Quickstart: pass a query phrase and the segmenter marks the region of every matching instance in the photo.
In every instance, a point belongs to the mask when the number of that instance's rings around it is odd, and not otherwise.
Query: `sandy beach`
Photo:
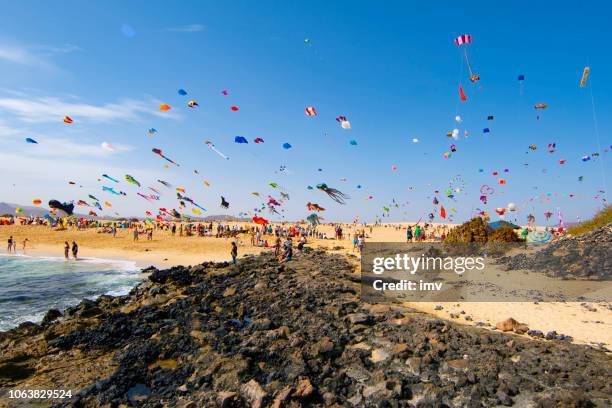
[[[21,242],[27,237],[29,241],[25,252],[32,255],[46,255],[63,256],[63,242],[76,240],[80,249],[79,255],[83,257],[132,260],[140,267],[155,266],[161,268],[179,265],[195,265],[205,261],[230,261],[230,238],[172,236],[169,231],[155,231],[152,242],[141,237],[139,241],[133,242],[131,230],[119,230],[116,238],[109,234],[97,233],[95,229],[55,231],[45,226],[14,226],[0,226],[0,237],[4,243],[11,234],[18,241],[18,252],[21,252]],[[609,304],[574,302],[544,302],[537,304],[530,302],[462,302],[458,303],[438,302],[407,302],[406,305],[420,311],[468,325],[484,324],[490,328],[498,322],[511,317],[545,333],[552,330],[574,337],[574,343],[612,348],[612,317]],[[389,224],[366,228],[367,242],[405,242],[405,229],[399,227],[407,224]],[[331,252],[356,255],[352,243],[352,228],[344,226],[345,240],[315,239],[309,241],[309,247],[323,248]],[[272,249],[251,246],[247,234],[239,237],[239,257]],[[326,233],[328,237],[333,237],[333,225],[320,225],[319,230]],[[355,256],[351,260],[357,265],[359,259]],[[241,225],[245,223],[229,223]]]

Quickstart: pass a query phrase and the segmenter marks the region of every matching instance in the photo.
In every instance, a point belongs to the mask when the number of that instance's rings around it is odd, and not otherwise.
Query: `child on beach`
[[[237,262],[237,253],[238,255],[237,245],[235,241],[232,241],[231,246],[232,246],[231,251],[232,262],[235,266]]]

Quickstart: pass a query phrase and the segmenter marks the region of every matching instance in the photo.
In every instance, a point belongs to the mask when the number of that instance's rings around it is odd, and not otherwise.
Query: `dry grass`
[[[579,235],[585,233],[612,223],[612,206],[608,205],[598,212],[594,217],[589,220],[583,222],[574,227],[570,228],[568,232],[573,235]]]

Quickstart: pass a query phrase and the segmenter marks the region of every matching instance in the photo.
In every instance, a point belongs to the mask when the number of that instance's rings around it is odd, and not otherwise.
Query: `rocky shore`
[[[460,325],[395,305],[371,305],[360,302],[359,279],[349,258],[316,251],[281,266],[270,254],[242,259],[237,267],[222,262],[152,271],[148,279],[125,296],[86,301],[64,313],[50,311],[41,325],[25,324],[0,335],[0,406],[32,406],[34,401],[6,399],[8,389],[71,389],[72,400],[36,401],[36,406],[115,407],[432,407],[478,407],[501,406],[538,407],[569,407],[610,406],[612,362],[607,353],[559,340],[540,340]]]

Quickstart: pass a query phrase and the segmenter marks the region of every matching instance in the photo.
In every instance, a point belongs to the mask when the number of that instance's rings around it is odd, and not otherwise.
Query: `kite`
[[[64,116],[63,121],[68,124],[72,124],[73,123],[73,119],[68,116]]]
[[[494,116],[493,115],[489,115],[487,118],[487,120],[494,120]]]
[[[102,186],[103,191],[106,191],[111,193],[115,195],[121,195],[121,193],[113,189],[115,188],[104,186]]]
[[[275,182],[270,182],[269,185],[274,188],[279,188],[280,186]]]
[[[316,116],[317,114],[317,113],[314,107],[310,106],[309,106],[305,108],[306,115],[309,116]]]
[[[399,168],[395,165],[392,165],[391,168],[392,171],[395,171]]]
[[[477,82],[480,78],[479,76],[473,73],[469,59],[467,51],[467,45],[472,44],[472,39],[471,35],[467,34],[463,34],[455,38],[455,44],[458,46],[464,45],[464,52],[469,73],[471,82]]]
[[[77,205],[83,206],[87,206],[90,207],[90,205],[86,202],[83,200],[78,200],[77,203]]]
[[[316,188],[324,192],[333,200],[340,204],[345,204],[345,200],[350,198],[351,197],[343,193],[336,189],[328,187],[325,183],[321,183],[316,186]]]
[[[260,143],[264,143],[264,139],[260,138],[256,138],[255,140],[254,138],[254,143],[258,144]]]
[[[446,211],[444,207],[445,206],[441,206],[440,210],[440,214],[441,218],[445,219],[446,217]]]
[[[488,128],[484,128],[483,131],[483,133],[490,133],[490,129]]]
[[[101,211],[103,211],[103,209],[100,203],[99,202],[95,202],[94,205],[97,208]]]
[[[284,143],[282,146],[283,148],[287,150],[293,147],[292,146],[292,145],[288,143]]]
[[[228,91],[227,90],[223,90],[221,93],[223,94],[221,95],[228,96]]]
[[[39,205],[43,202],[40,199],[36,198],[37,199],[33,199],[32,203],[35,205]]]
[[[419,139],[415,138],[413,138],[412,141],[414,143],[418,143],[419,141]]]
[[[125,176],[125,180],[132,184],[137,185],[139,187],[142,185],[134,178],[131,175],[127,174]]]
[[[172,108],[168,105],[166,104],[162,104],[159,106],[159,110],[164,111],[168,111]]]
[[[314,227],[320,224],[322,219],[322,218],[317,215],[318,214],[313,213],[306,217],[307,221],[308,221],[309,225]]]
[[[525,75],[521,74],[519,75],[518,76],[518,81],[521,82],[525,80]]]
[[[150,202],[154,200],[159,200],[159,196],[151,195],[146,195],[139,192],[137,192],[137,196],[138,195],[143,198]]]
[[[24,140],[28,143],[34,144],[38,144],[39,143],[35,140],[31,138],[27,138]]]
[[[220,205],[221,207],[226,209],[229,208],[230,205],[229,202],[228,203],[222,195],[221,197],[221,201]]]
[[[229,157],[228,157],[218,150],[217,150],[215,146],[210,140],[206,140],[205,143],[210,149],[216,153],[221,157],[227,160],[229,160]]]
[[[195,100],[190,100],[189,102],[188,100],[187,106],[190,108],[194,108],[199,106],[198,102]]]
[[[580,159],[584,162],[590,161],[591,160],[591,156],[587,155],[584,156]]]
[[[206,180],[203,181],[204,186],[209,187],[210,185],[210,183]]]
[[[248,144],[248,140],[245,137],[241,136],[236,136],[234,140],[236,142],[234,143],[243,144]]]
[[[161,150],[157,148],[153,148],[152,151],[153,153],[158,155],[169,162],[176,165],[176,166],[180,166],[180,165],[169,158],[165,156]]]
[[[504,179],[500,179],[502,178],[498,179],[498,184],[503,185],[505,185],[506,184],[506,180]]]
[[[157,130],[154,128],[149,128],[148,133],[151,135],[157,133]]]
[[[353,146],[357,146],[357,144],[358,144],[356,140],[352,140],[348,143]]]
[[[90,210],[88,215],[95,217],[96,217],[98,216],[96,212]]]
[[[461,85],[460,84],[459,89],[460,98],[462,102],[466,102],[467,100],[467,98]]]
[[[269,224],[269,221],[262,217],[255,216],[254,215],[252,219],[254,223],[262,225],[266,225]]]
[[[89,196],[88,194],[88,197],[95,201],[99,201],[99,199],[98,199],[94,196],[90,194]]]
[[[258,192],[252,192],[251,194],[258,197],[260,196],[260,193]]]
[[[176,190],[178,192],[186,193],[184,192],[186,192],[184,188],[180,187],[177,187]]]
[[[197,215],[201,215],[202,213],[199,209],[195,208],[192,208],[192,212]]]
[[[116,179],[111,177],[106,174],[103,174],[102,177],[106,178],[116,183],[120,182]]]
[[[345,116],[338,116],[336,119],[336,121],[340,123],[340,124],[343,129],[347,130],[351,128],[351,124],[350,123]]]
[[[535,104],[534,107],[536,109],[545,109],[549,106],[548,105],[543,103],[538,103],[540,104]]]
[[[65,214],[69,216],[73,214],[74,208],[74,204],[72,203],[62,203],[57,200],[50,200],[48,204],[51,209],[56,210],[60,210],[64,212]]]
[[[158,179],[157,181],[167,187],[169,188],[173,187],[171,186],[173,185],[165,181],[161,180]]]
[[[580,87],[583,88],[586,86],[587,79],[590,71],[590,69],[587,65],[584,69],[582,77],[580,83]]]
[[[107,207],[112,207],[112,204],[110,202],[106,201],[105,200],[104,205]]]
[[[501,217],[503,217],[507,209],[505,208],[495,208],[495,212]]]
[[[179,89],[178,91],[178,95],[183,96],[187,95],[187,92],[183,89]]]
[[[240,109],[236,106],[231,106],[230,109],[235,112],[236,111],[237,111]]]
[[[308,202],[306,206],[309,211],[317,211],[315,212],[325,211],[325,208],[322,207],[316,203],[314,203]]]

